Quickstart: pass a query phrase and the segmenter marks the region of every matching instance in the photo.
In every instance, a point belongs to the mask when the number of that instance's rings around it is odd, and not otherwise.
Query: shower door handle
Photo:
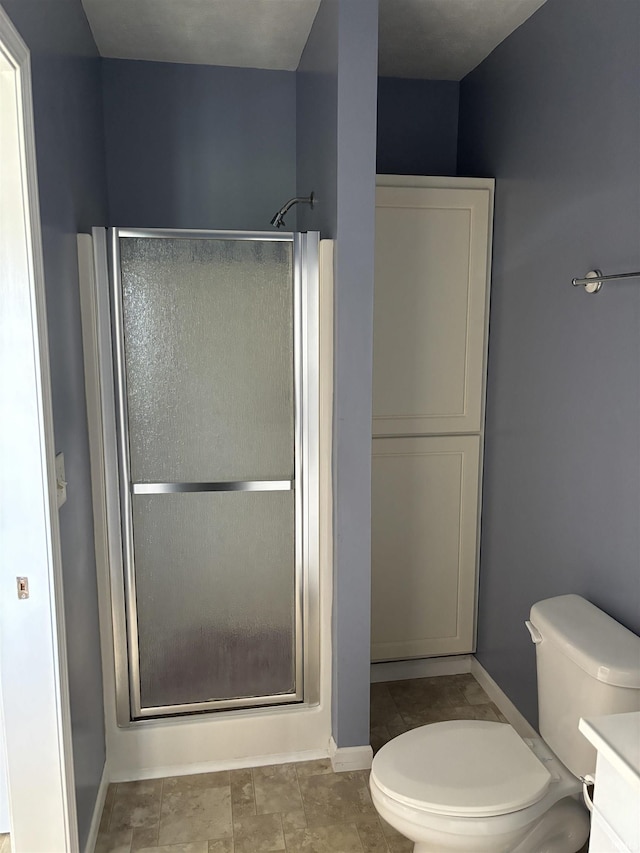
[[[233,481],[210,482],[144,483],[132,483],[132,494],[152,494],[214,492],[291,491],[294,487],[294,481],[290,479],[277,480]]]

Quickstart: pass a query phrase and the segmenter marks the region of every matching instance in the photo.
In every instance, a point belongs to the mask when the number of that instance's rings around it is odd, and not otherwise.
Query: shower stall
[[[318,538],[318,410],[318,234],[166,230],[115,228],[94,235],[97,272],[109,278],[109,294],[97,292],[106,466],[117,461],[116,471],[106,470],[116,694],[119,725],[128,725],[148,718],[318,701],[318,566],[307,557]]]

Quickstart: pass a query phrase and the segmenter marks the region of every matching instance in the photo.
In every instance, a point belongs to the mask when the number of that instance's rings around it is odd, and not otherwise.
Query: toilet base
[[[481,838],[470,836],[456,837],[443,833],[436,832],[431,839],[415,842],[414,853],[445,853],[445,851],[458,851],[466,853],[485,851],[492,853],[579,853],[588,838],[589,832],[589,819],[586,811],[574,798],[565,798],[555,804],[522,835],[519,831],[519,839],[510,833],[507,837]]]
[[[579,853],[589,836],[590,822],[588,814],[582,804],[572,798],[567,798],[560,801],[551,809],[540,823],[534,826],[528,834],[514,850],[513,853]]]

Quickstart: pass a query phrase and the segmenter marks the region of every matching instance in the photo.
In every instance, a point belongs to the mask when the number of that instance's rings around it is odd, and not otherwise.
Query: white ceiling
[[[538,9],[546,0],[380,0],[379,35],[379,76],[451,80],[460,80],[483,60],[499,44]]]
[[[100,55],[107,57],[288,70],[296,69],[319,5],[320,0],[82,0]],[[433,79],[459,80],[477,65],[505,38],[543,4],[546,0],[380,0],[379,73],[384,76]]]
[[[321,0],[81,0],[100,54],[105,57],[287,70],[296,69]]]

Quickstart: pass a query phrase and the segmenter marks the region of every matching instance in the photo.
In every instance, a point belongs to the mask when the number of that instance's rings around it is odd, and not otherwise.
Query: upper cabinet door
[[[373,393],[373,436],[382,436],[472,433],[482,430],[487,319],[490,189],[446,189],[407,187],[378,187],[376,193],[376,234]]]

